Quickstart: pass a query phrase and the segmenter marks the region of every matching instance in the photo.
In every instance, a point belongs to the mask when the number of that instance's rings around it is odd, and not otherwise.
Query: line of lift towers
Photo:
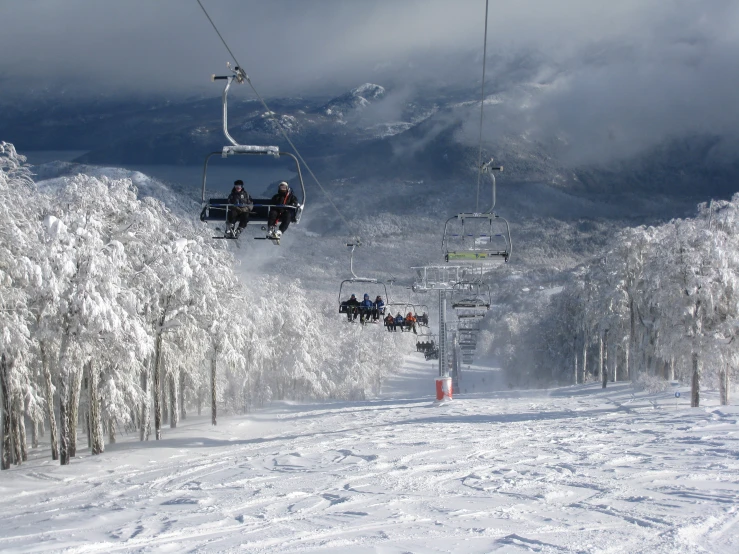
[[[510,260],[512,249],[509,222],[494,212],[496,201],[496,189],[495,172],[502,171],[503,166],[493,166],[491,160],[480,167],[481,173],[490,176],[492,188],[492,205],[488,211],[477,213],[460,213],[448,219],[444,227],[442,246],[444,265],[431,265],[413,268],[415,275],[411,288],[416,294],[438,293],[438,335],[422,331],[418,337],[438,337],[432,354],[427,353],[427,358],[438,357],[438,374],[440,378],[451,378],[451,390],[459,390],[459,381],[462,364],[472,364],[482,323],[492,305],[492,296],[489,282],[492,272]],[[358,242],[347,244],[351,249],[350,265],[351,277],[342,281],[339,290],[339,312],[345,314],[347,289],[354,283],[374,284],[387,301],[386,313],[428,313],[428,305],[414,302],[390,302],[387,286],[377,279],[357,276],[354,271],[353,258]]]
[[[503,170],[503,166],[493,166],[491,159],[479,169],[490,176],[492,188],[492,204],[489,210],[483,213],[461,213],[448,219],[445,225],[442,243],[445,265],[433,265],[411,268],[416,272],[412,290],[418,293],[438,293],[438,377],[451,377],[452,390],[459,390],[459,380],[462,364],[472,364],[482,323],[492,305],[492,295],[488,280],[492,272],[501,265],[508,262],[512,253],[512,245],[509,222],[494,212],[496,201],[496,188],[495,173]]]

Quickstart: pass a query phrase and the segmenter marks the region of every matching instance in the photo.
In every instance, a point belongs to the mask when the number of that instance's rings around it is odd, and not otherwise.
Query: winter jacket
[[[271,202],[275,205],[282,205],[297,206],[298,202],[297,198],[289,188],[287,193],[281,193],[279,192],[272,197]]]
[[[374,306],[378,311],[382,311],[385,305],[383,301],[381,300],[374,302]]]
[[[396,317],[395,320],[396,325],[400,325],[400,326],[404,325],[404,320],[403,316],[400,316],[400,315]]]
[[[350,307],[357,307],[360,305],[359,301],[355,298],[350,298],[350,299],[346,301],[346,305]]]
[[[243,207],[250,209],[254,206],[248,193],[243,189],[239,192],[234,188],[228,198],[228,203],[236,206]]]
[[[360,307],[363,309],[369,310],[373,309],[374,305],[374,303],[368,298],[370,297],[365,297],[361,303],[360,302]]]

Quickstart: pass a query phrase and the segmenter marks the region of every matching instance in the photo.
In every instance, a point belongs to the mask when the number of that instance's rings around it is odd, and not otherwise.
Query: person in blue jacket
[[[367,293],[365,293],[363,299],[360,303],[359,307],[360,311],[360,323],[364,324],[369,318],[374,308],[374,304]]]
[[[376,323],[381,316],[384,316],[384,308],[385,304],[380,295],[378,295],[374,302],[373,319]]]
[[[405,319],[399,312],[395,318],[395,322],[396,328],[400,328],[401,332],[404,331],[404,327]]]

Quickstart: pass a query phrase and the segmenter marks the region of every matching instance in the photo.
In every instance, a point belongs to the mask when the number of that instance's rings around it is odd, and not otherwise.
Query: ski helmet
[[[287,191],[289,188],[288,183],[285,181],[281,181],[278,185],[278,191],[283,192],[287,192]]]

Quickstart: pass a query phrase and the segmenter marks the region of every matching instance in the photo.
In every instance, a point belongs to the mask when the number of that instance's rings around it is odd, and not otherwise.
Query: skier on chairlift
[[[374,309],[374,302],[370,299],[369,294],[365,293],[359,307],[360,311],[360,323],[364,324],[364,323],[370,319],[370,315]]]
[[[412,312],[408,312],[408,313],[405,318],[405,325],[408,329],[409,331],[412,330],[414,334],[417,334],[416,321],[416,319]]]
[[[249,194],[243,189],[243,180],[235,180],[233,188],[228,198],[228,204],[230,204],[228,211],[228,217],[226,233],[227,237],[237,238],[242,231],[247,225],[253,204]],[[238,220],[239,225],[237,229],[233,228]]]
[[[384,315],[385,307],[384,301],[383,301],[381,296],[378,295],[374,301],[373,318],[373,322],[377,322],[380,316]]]
[[[360,304],[355,295],[353,293],[350,298],[346,303],[348,321],[356,320],[357,314],[358,309]]]
[[[384,324],[387,329],[387,331],[396,331],[395,320],[394,316],[392,314],[388,314],[385,318],[384,320]]]
[[[295,215],[295,210],[283,207],[284,208],[273,208],[269,210],[268,227],[268,238],[279,239],[283,233],[287,230],[291,221]],[[298,200],[289,187],[287,181],[281,181],[278,186],[278,192],[273,196],[271,200],[274,205],[291,206],[298,206]],[[280,221],[279,229],[276,228],[278,220]]]

